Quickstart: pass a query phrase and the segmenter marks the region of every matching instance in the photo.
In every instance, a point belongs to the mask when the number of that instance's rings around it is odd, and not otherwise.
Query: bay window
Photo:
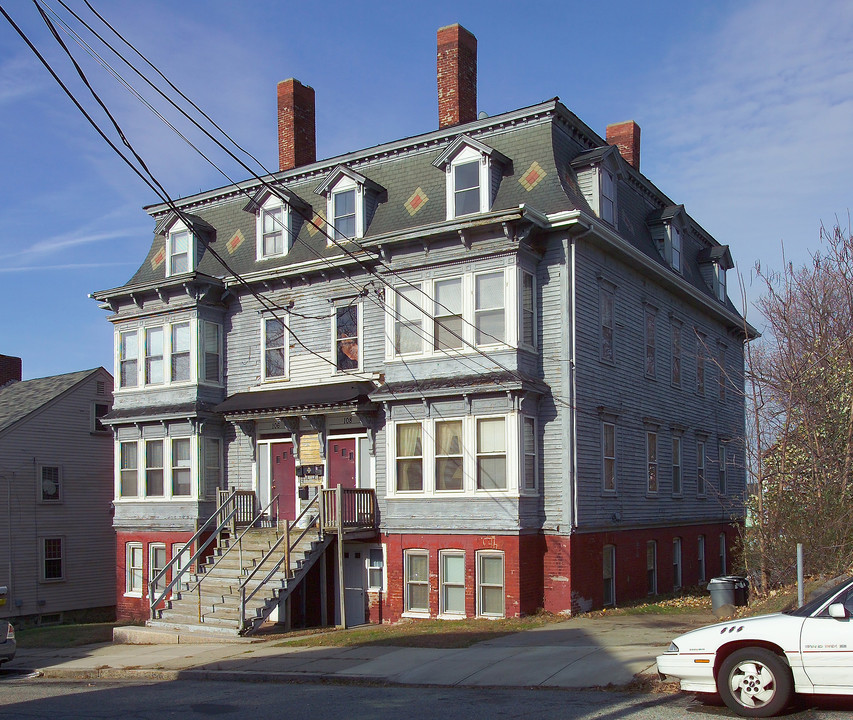
[[[464,345],[463,304],[462,299],[462,277],[457,277],[444,280],[436,281],[434,287],[435,292],[434,323],[433,341],[435,350],[454,349],[461,349]]]
[[[463,489],[463,453],[462,428],[463,424],[461,420],[436,422],[435,427],[435,491],[457,491]]]
[[[138,467],[137,446],[137,442],[120,442],[119,463],[119,493],[122,498],[138,496]]]
[[[476,466],[477,488],[483,490],[503,490],[507,487],[506,464],[506,423],[505,418],[486,418],[477,420],[476,445]]]
[[[483,345],[505,342],[504,282],[504,272],[475,275],[475,306],[474,311],[475,345]]]
[[[394,347],[395,355],[401,355],[419,353],[423,351],[423,321],[421,307],[421,286],[403,286],[395,288],[394,317]]]
[[[191,442],[189,438],[172,439],[172,451],[171,455],[172,461],[171,469],[172,487],[172,496],[189,496],[191,493]]]
[[[422,429],[420,423],[401,423],[396,426],[396,472],[397,490],[402,492],[409,491],[423,491],[423,462]]]
[[[190,329],[190,324],[187,322],[174,324],[171,327],[171,351],[170,374],[172,382],[185,381],[190,380],[190,342],[191,338]]]
[[[138,383],[138,336],[136,331],[119,333],[119,385],[123,388],[136,387]]]
[[[163,496],[164,492],[163,475],[164,471],[163,440],[153,440],[145,443],[145,469],[146,487],[145,492],[146,496]]]

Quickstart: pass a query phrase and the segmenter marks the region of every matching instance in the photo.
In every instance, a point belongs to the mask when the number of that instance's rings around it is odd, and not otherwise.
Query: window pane
[[[464,586],[446,586],[442,589],[444,594],[443,601],[443,611],[450,614],[465,614],[465,590]]]
[[[202,335],[204,357],[203,364],[204,379],[213,382],[221,382],[220,363],[220,326],[209,322],[205,322],[203,328],[203,337]]]
[[[422,318],[421,309],[421,292],[420,287],[412,287],[407,286],[395,288],[395,337],[394,341],[396,352],[400,354],[421,352],[423,348],[423,336],[421,326]]]
[[[505,441],[505,422],[504,418],[490,418],[478,420],[477,425],[478,449],[478,453],[504,453],[506,448]]]
[[[522,315],[521,322],[522,330],[521,334],[523,343],[531,346],[534,345],[534,323],[535,317],[533,291],[533,276],[527,273],[522,273]]]
[[[336,308],[336,328],[337,370],[349,370],[358,368],[359,354],[358,327],[358,305],[349,306]]]
[[[480,577],[481,583],[494,584],[503,585],[503,556],[481,556]]]
[[[285,349],[284,324],[281,320],[275,319],[267,319],[265,323],[266,346],[265,351],[265,377],[283,377],[285,374]]]
[[[137,472],[137,446],[135,442],[126,442],[120,444],[120,493],[122,497],[135,497],[138,495]]]
[[[428,581],[428,556],[419,554],[407,554],[408,581]]]
[[[503,342],[505,322],[504,313],[504,273],[492,273],[490,274],[477,276],[475,280],[475,306],[476,344],[485,344]]]
[[[465,579],[464,556],[460,555],[442,555],[443,565],[443,581],[447,583],[460,584],[464,584]]]
[[[429,611],[429,589],[427,585],[413,584],[408,585],[408,610],[417,611]]]
[[[164,494],[163,483],[163,441],[151,441],[146,443],[146,495],[153,496],[161,496]]]
[[[435,282],[434,337],[435,349],[463,348],[462,287],[461,277]]]
[[[454,166],[454,174],[455,216],[476,213],[480,211],[480,197],[479,160]]]
[[[461,490],[463,478],[462,443],[462,421],[437,422],[435,427],[436,459],[436,490]]]
[[[190,495],[191,490],[190,451],[190,439],[179,439],[172,441],[172,495],[185,496]]]
[[[476,276],[475,291],[476,309],[503,307],[504,287],[504,274],[501,272]]]
[[[353,215],[355,212],[355,189],[334,193],[335,218],[338,218],[347,215]]]
[[[455,180],[455,189],[458,191],[479,187],[479,161],[473,161],[454,166]]]

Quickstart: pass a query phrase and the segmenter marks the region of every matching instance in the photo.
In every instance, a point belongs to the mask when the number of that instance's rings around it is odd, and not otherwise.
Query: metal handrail
[[[190,570],[213,540],[230,521],[237,511],[237,507],[233,508],[210,535],[206,541],[198,548],[189,561],[162,591],[158,597],[152,599],[158,583],[177,562],[186,550],[190,548],[198,540],[214,519],[221,515],[228,502],[234,499],[237,492],[236,488],[230,494],[225,503],[221,503],[217,509],[186,543],[177,554],[173,554],[172,558],[156,576],[149,581],[148,586],[150,605],[150,618],[154,619],[157,605],[164,600],[171,589],[175,586],[182,576]]]
[[[285,538],[289,538],[291,523],[286,520],[286,528],[285,532],[255,566],[250,574],[240,584],[240,627],[245,629],[246,621],[246,603],[252,599],[258,591],[267,584],[286,560],[287,562],[287,574],[290,575],[289,559],[292,552],[313,526],[317,525],[319,538],[322,539],[323,533],[323,524],[322,520],[323,504],[319,500],[321,496],[319,492],[304,508],[292,524],[297,525],[311,507],[317,502],[320,512],[309,525],[307,525],[293,543],[287,543],[285,552],[263,579],[247,597],[246,591],[247,585],[264,564],[273,554]]]
[[[229,543],[229,546],[206,571],[204,575],[200,577],[195,586],[186,588],[188,592],[195,591],[201,584],[206,577],[209,577],[209,573],[218,566],[222,559],[228,555],[235,547],[239,546],[240,556],[240,567],[242,572],[242,538],[266,512],[274,504],[278,505],[279,499],[277,495],[261,510],[257,513],[250,524],[242,531],[233,544]],[[231,512],[236,512],[237,508]]]

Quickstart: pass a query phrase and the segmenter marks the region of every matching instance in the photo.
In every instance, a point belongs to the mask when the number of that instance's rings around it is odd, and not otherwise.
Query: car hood
[[[700,647],[694,647],[698,641],[705,645],[719,645],[725,642],[739,638],[753,637],[764,632],[766,628],[786,619],[795,620],[781,612],[748,618],[738,619],[718,623],[693,630],[677,637],[672,641],[682,650],[698,650]],[[689,643],[690,647],[686,647]]]

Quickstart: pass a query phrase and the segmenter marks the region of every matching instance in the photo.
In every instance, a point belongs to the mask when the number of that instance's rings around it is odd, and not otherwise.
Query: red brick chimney
[[[608,125],[606,129],[606,140],[608,144],[617,146],[622,157],[633,167],[639,171],[640,167],[640,127],[633,120],[624,122]]]
[[[315,162],[316,158],[315,114],[315,93],[313,88],[301,84],[298,80],[292,78],[278,83],[277,89],[278,105],[278,129],[280,170],[284,171]]]
[[[22,380],[22,362],[21,358],[12,356],[0,355],[0,389],[10,383]]]
[[[439,28],[437,35],[437,71],[439,122],[439,129],[473,121],[477,116],[477,41],[475,36],[458,24]]]

